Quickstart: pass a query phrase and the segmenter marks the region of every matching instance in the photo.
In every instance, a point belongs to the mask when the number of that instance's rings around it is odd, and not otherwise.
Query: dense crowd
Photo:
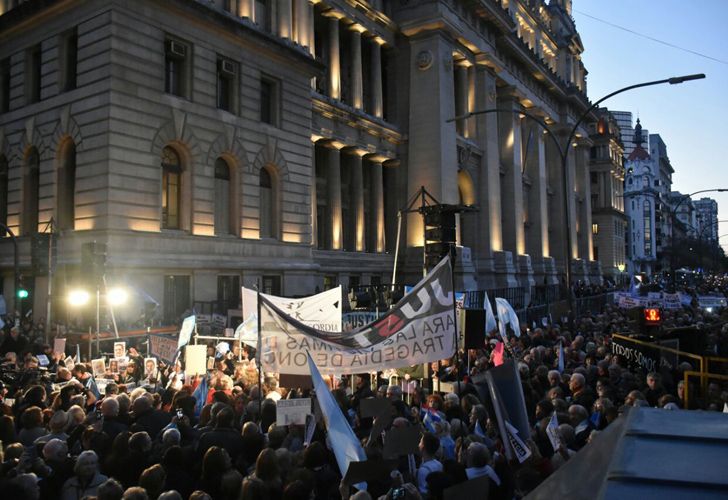
[[[511,335],[506,357],[515,356],[532,431],[527,443],[532,455],[524,463],[507,459],[496,421],[473,381],[477,374],[494,366],[497,335],[485,342],[483,348],[462,353],[458,360],[444,360],[431,366],[431,379],[455,383],[453,392],[432,393],[402,374],[364,374],[329,380],[335,399],[372,462],[383,459],[383,437],[371,432],[377,422],[361,415],[361,401],[371,397],[391,401],[387,428],[415,427],[422,432],[418,453],[401,456],[391,474],[368,479],[366,492],[342,481],[323,420],[319,421],[310,439],[302,425],[276,425],[276,404],[282,399],[312,397],[310,389],[284,389],[273,374],[266,374],[262,388],[249,350],[208,348],[211,364],[207,378],[185,376],[183,362],[166,365],[161,362],[147,371],[140,347],[131,345],[119,354],[127,361],[122,371],[108,363],[101,375],[93,364],[75,359],[72,345],[62,354],[43,342],[32,324],[4,329],[0,340],[2,413],[0,420],[0,489],[4,498],[117,499],[339,499],[440,499],[447,488],[477,477],[488,477],[490,499],[521,498],[567,462],[630,407],[647,406],[675,410],[686,406],[681,372],[697,368],[683,361],[673,370],[647,373],[629,369],[626,360],[611,353],[610,336],[634,329],[634,318],[611,305],[600,313],[577,318],[571,332],[555,323],[532,329],[523,324],[520,336]],[[665,327],[696,325],[705,339],[704,352],[728,357],[728,314],[707,313],[694,306],[664,313]],[[712,381],[707,392],[690,404],[706,410],[721,411],[728,400],[726,387]],[[558,446],[554,447],[546,429],[555,413],[558,423]],[[558,370],[560,345],[563,349],[563,371]],[[39,356],[48,359],[42,367]]]

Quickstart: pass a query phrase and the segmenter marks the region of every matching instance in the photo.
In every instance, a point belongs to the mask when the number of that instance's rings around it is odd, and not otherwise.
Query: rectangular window
[[[261,87],[260,96],[260,105],[261,113],[260,118],[261,122],[275,126],[279,126],[279,109],[280,105],[279,92],[279,86],[277,81],[267,77],[262,77],[260,83]]]
[[[0,61],[0,113],[4,113],[10,110],[10,58],[7,58]]]
[[[241,298],[240,277],[237,275],[228,275],[226,276],[218,276],[217,283],[217,291],[218,313],[223,314],[227,314],[227,310],[232,309],[241,309]]]
[[[40,101],[41,91],[41,45],[37,45],[26,52],[26,65],[25,74],[26,82],[25,86],[26,96],[26,105]]]
[[[217,58],[217,107],[226,111],[235,113],[237,108],[236,103],[236,93],[238,78],[238,63],[225,58]]]
[[[262,281],[262,292],[267,294],[280,296],[282,294],[281,289],[281,280],[280,276],[269,275],[267,276],[263,276]]]
[[[172,39],[167,39],[165,43],[165,92],[174,95],[186,98],[190,98],[190,86],[191,48],[187,43]]]
[[[61,37],[61,47],[59,61],[60,87],[61,91],[65,92],[75,89],[77,85],[78,38],[77,31],[75,28]]]
[[[164,320],[167,325],[181,323],[182,317],[188,310],[190,306],[190,276],[180,275],[167,275],[164,279]]]

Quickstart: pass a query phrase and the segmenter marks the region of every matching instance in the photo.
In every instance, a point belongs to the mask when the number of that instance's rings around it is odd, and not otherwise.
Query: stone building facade
[[[260,283],[266,292],[302,296],[330,286],[390,283],[398,239],[400,244],[399,283],[415,281],[421,274],[423,228],[420,214],[397,214],[422,186],[442,203],[473,205],[479,209],[459,219],[457,286],[468,290],[559,283],[566,261],[566,240],[571,241],[573,280],[599,281],[602,273],[593,256],[588,129],[580,126],[571,145],[563,144],[576,119],[589,107],[581,44],[571,13],[571,0],[406,1],[324,0],[163,0],[5,1],[0,1],[0,181],[0,206],[7,207],[2,220],[18,235],[21,268],[28,274],[31,233],[48,231],[53,219],[58,248],[54,290],[57,301],[82,275],[81,245],[95,241],[107,244],[108,280],[126,283],[157,299],[167,322],[197,302],[215,302],[223,310],[239,303],[239,286]],[[12,292],[12,244],[0,243],[5,295]],[[35,310],[44,310],[47,277],[34,278]],[[451,120],[470,111],[499,110],[465,119]],[[562,171],[560,147],[566,149],[566,172]],[[546,130],[524,112],[547,123]]]
[[[620,137],[620,127],[613,115],[603,107],[599,112],[599,120],[593,125],[590,136],[593,143],[590,154],[590,167],[592,222],[592,231],[594,242],[594,258],[599,261],[605,276],[609,276],[616,284],[625,280],[627,219],[624,208],[624,165],[623,146]]]

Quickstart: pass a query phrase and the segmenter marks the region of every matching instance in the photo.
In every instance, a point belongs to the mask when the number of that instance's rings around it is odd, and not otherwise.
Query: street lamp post
[[[688,81],[706,78],[704,74],[693,74],[640,83],[622,88],[610,93],[593,103],[575,122],[563,146],[559,142],[553,130],[541,119],[524,111],[495,108],[475,111],[446,120],[448,122],[469,118],[476,115],[498,112],[510,112],[522,114],[539,123],[553,139],[561,159],[563,186],[563,199],[565,215],[565,222],[566,236],[565,240],[566,250],[566,261],[564,267],[568,302],[571,316],[575,315],[574,300],[571,283],[571,262],[573,258],[571,231],[571,223],[569,215],[569,188],[568,169],[567,165],[571,142],[576,136],[578,129],[586,118],[606,100],[621,93],[638,88],[663,84],[680,84]]]

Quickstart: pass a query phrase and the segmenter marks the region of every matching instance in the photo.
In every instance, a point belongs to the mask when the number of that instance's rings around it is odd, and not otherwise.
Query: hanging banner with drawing
[[[265,294],[261,294],[261,297],[266,299],[280,310],[306,325],[316,329],[331,332],[342,332],[342,288],[340,286],[312,296],[294,299]],[[243,313],[243,322],[238,326],[235,337],[240,338],[243,343],[257,349],[258,338],[257,331],[257,291],[243,287],[242,291]]]
[[[307,351],[321,372],[326,374],[357,373],[383,370],[427,363],[451,357],[454,351],[455,321],[453,307],[453,291],[449,260],[444,259],[390,311],[374,323],[346,333],[317,330],[308,326],[285,312],[264,297],[261,301],[262,347],[264,371],[303,375],[308,374]]]

